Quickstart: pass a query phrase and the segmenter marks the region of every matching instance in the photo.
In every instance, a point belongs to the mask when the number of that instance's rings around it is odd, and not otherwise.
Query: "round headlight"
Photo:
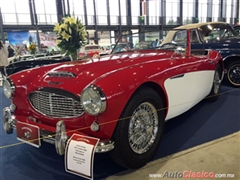
[[[104,94],[101,89],[93,85],[90,86],[84,89],[81,95],[81,102],[85,111],[89,114],[92,115],[97,115],[105,111],[106,107],[106,98]]]
[[[12,98],[12,96],[15,90],[15,87],[10,79],[6,78],[8,79],[4,79],[3,82],[3,89],[4,95],[8,98]]]

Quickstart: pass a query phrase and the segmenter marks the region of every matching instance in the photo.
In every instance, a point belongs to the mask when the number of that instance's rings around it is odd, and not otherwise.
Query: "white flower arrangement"
[[[72,16],[68,16],[63,18],[61,23],[56,23],[53,31],[56,32],[57,36],[57,38],[56,42],[57,46],[61,48],[62,50],[67,51],[67,54],[76,54],[77,50],[83,45],[86,44],[86,37],[87,35],[85,27],[80,21],[78,18],[76,19]]]

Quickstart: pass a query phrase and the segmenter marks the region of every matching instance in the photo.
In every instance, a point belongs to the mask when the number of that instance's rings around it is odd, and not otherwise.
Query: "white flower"
[[[56,44],[59,45],[62,41],[63,40],[56,40]]]
[[[68,28],[67,24],[64,23],[60,25],[60,28],[67,30]]]
[[[68,41],[71,36],[69,35],[64,31],[63,31],[61,35],[62,35],[63,39],[66,39]]]
[[[58,32],[59,32],[60,28],[59,23],[55,23],[55,26],[53,31]]]
[[[70,24],[76,24],[76,19],[73,17],[69,17],[68,20]]]

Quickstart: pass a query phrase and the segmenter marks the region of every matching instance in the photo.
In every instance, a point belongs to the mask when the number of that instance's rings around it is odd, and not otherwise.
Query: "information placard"
[[[87,136],[85,136],[77,134],[73,134],[69,140],[68,141],[65,152],[65,168],[67,172],[89,179],[93,179],[93,170],[94,154],[96,146],[99,141],[99,139]]]

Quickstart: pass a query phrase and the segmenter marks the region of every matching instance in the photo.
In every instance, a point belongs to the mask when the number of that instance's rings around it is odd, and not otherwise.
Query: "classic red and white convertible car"
[[[218,98],[223,76],[223,65],[222,58],[218,52],[213,50],[205,50],[191,51],[191,31],[187,30],[186,47],[176,47],[170,43],[156,49],[149,45],[142,49],[132,49],[121,52],[113,48],[112,55],[78,61],[56,64],[25,70],[7,77],[3,82],[3,89],[5,96],[11,99],[12,103],[9,107],[4,108],[4,115],[3,122],[6,133],[11,134],[15,128],[19,139],[21,134],[33,145],[40,146],[39,141],[35,142],[33,137],[54,144],[58,154],[64,154],[68,138],[75,133],[100,139],[94,152],[110,152],[112,158],[119,164],[128,168],[138,168],[144,165],[153,158],[159,146],[163,134],[165,121],[184,113],[206,97],[213,100]],[[137,43],[151,37],[151,33],[143,35],[133,35],[140,38]],[[34,129],[40,129],[38,136],[33,133]],[[123,37],[125,41],[129,37]],[[22,127],[28,125],[27,129]],[[120,38],[118,43],[122,43]]]

